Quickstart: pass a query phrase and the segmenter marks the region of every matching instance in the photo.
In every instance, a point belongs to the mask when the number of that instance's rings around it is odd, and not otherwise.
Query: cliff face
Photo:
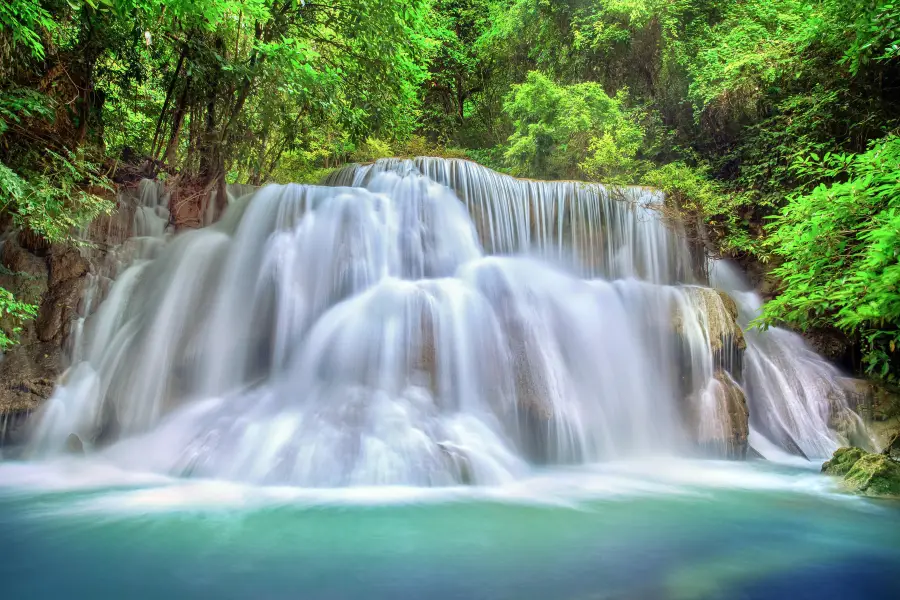
[[[119,244],[131,235],[134,210],[134,191],[125,188],[117,195],[117,210],[113,214],[96,219],[83,234],[90,245],[79,247],[69,244],[47,244],[43,239],[8,228],[0,237],[0,286],[12,292],[18,299],[39,306],[37,318],[24,325],[19,344],[0,357],[0,444],[15,442],[21,433],[21,426],[27,417],[51,395],[56,381],[66,366],[66,352],[79,311],[84,309],[80,304],[88,277],[104,260],[107,249]]]

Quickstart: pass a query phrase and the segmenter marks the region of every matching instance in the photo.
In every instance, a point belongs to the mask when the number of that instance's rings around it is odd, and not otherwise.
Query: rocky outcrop
[[[89,265],[77,249],[67,246],[48,246],[35,242],[34,236],[7,235],[0,252],[3,269],[0,273],[0,286],[11,291],[19,300],[39,306],[36,320],[24,324],[19,343],[0,357],[0,420],[3,424],[2,443],[15,443],[26,416],[35,410],[51,395],[61,368],[62,347],[69,333],[69,328],[82,291]],[[22,245],[23,239],[29,246]]]
[[[54,342],[61,344],[68,333],[68,327],[74,315],[85,285],[85,277],[89,268],[89,264],[76,249],[69,247],[53,248],[48,258],[49,272],[48,287],[36,321],[37,338],[42,342]]]
[[[847,367],[851,366],[852,361],[847,359],[852,349],[852,342],[842,333],[838,330],[834,329],[811,329],[801,332],[801,334],[813,350],[830,361]]]
[[[896,461],[900,461],[900,433],[895,433],[884,447],[881,453]]]
[[[723,430],[725,435],[724,443],[727,457],[731,458],[742,459],[746,457],[749,444],[749,410],[744,392],[741,388],[727,373],[720,371],[714,376],[722,387],[722,408],[726,419],[725,426]]]
[[[727,372],[718,369],[705,389],[688,400],[691,404],[690,415],[691,428],[700,447],[708,454],[719,457],[741,460],[746,458],[749,450],[749,411],[744,391]]]
[[[706,454],[733,459],[746,459],[749,447],[749,412],[745,394],[739,383],[742,376],[743,356],[746,346],[742,328],[738,322],[738,309],[734,300],[726,293],[709,288],[689,286],[682,289],[674,308],[673,323],[678,351],[682,389],[685,399],[684,417],[688,431],[692,432],[693,439]]]
[[[684,343],[692,343],[686,336],[691,324],[685,320],[694,319],[705,335],[713,360],[715,369],[720,369],[729,372],[736,380],[741,378],[743,352],[747,348],[742,328],[737,321],[738,311],[735,301],[725,292],[709,288],[689,286],[682,289],[687,303],[676,303],[672,319],[673,327],[677,337]]]
[[[843,482],[847,489],[857,494],[874,497],[885,497],[900,498],[900,464],[884,454],[875,454],[866,452],[858,448],[849,447],[838,449],[830,460],[823,465],[822,469],[824,473],[843,477]]]
[[[900,432],[900,399],[896,391],[878,383],[872,381],[847,377],[840,380],[841,392],[849,408],[854,412],[849,415],[832,414],[832,426],[846,437],[850,445],[873,449],[888,446]],[[852,422],[847,416],[864,423],[866,441],[860,439],[859,425]],[[854,427],[848,432],[842,428],[849,423]],[[840,410],[841,402],[834,405]]]

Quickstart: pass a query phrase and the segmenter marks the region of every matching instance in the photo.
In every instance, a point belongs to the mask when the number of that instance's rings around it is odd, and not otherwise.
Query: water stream
[[[172,237],[161,185],[143,182],[132,237],[92,275],[72,349],[72,365],[32,428],[18,461],[0,464],[0,531],[26,551],[4,568],[24,567],[37,556],[60,571],[56,582],[23,579],[15,589],[53,596],[61,589],[100,590],[87,574],[101,561],[122,594],[137,580],[149,582],[133,595],[200,594],[218,597],[307,597],[570,598],[795,597],[802,588],[826,597],[890,597],[829,594],[866,576],[877,593],[900,590],[897,581],[869,575],[873,565],[897,565],[898,510],[841,496],[835,483],[814,471],[841,444],[868,438],[842,384],[842,375],[788,330],[747,330],[761,303],[731,266],[693,255],[677,224],[665,221],[662,195],[650,189],[512,179],[467,161],[420,158],[346,167],[320,186],[292,185],[229,189],[229,209],[219,223]],[[253,594],[262,581],[271,594]]]

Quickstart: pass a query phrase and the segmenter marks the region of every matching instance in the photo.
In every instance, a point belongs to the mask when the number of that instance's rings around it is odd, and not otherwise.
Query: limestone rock
[[[0,414],[25,413],[33,411],[52,394],[55,378],[58,372],[59,349],[51,344],[42,344],[28,343],[14,348],[0,360]]]
[[[67,328],[76,309],[84,288],[84,280],[79,278],[65,281],[48,291],[47,297],[41,305],[36,323],[37,336],[40,341],[47,342],[58,340],[61,344],[67,333]]]
[[[868,454],[856,462],[845,477],[845,482],[851,486],[857,492],[868,496],[883,497],[900,497],[900,464],[883,455]]]
[[[716,380],[722,385],[722,394],[725,413],[727,417],[727,426],[725,430],[727,437],[725,441],[726,457],[744,459],[747,453],[749,436],[749,412],[745,396],[743,391],[730,376],[720,370],[715,376]]]
[[[872,437],[863,420],[858,414],[840,403],[832,401],[831,412],[829,419],[829,427],[841,435],[847,443],[852,446],[866,449],[868,451],[874,450],[878,444],[876,440]]]
[[[50,247],[50,243],[43,236],[28,229],[22,229],[18,235],[18,244],[22,247],[32,252],[39,253],[47,251]]]
[[[67,281],[78,278],[87,273],[89,266],[87,262],[75,248],[69,247],[63,247],[58,250],[54,249],[49,258],[49,266],[50,270],[49,279],[49,286],[51,289]]]
[[[741,460],[746,459],[749,448],[749,411],[743,390],[726,371],[719,370],[703,391],[689,399],[692,406],[690,410],[693,430],[700,447],[718,457]]]
[[[70,433],[66,440],[66,449],[69,453],[74,454],[84,454],[84,445],[81,439],[78,435],[74,433]]]
[[[6,268],[16,274],[22,274],[34,278],[46,278],[47,272],[47,267],[46,260],[31,253],[19,245],[13,236],[3,243],[0,259]]]
[[[867,380],[848,377],[842,377],[838,382],[851,408],[858,411],[872,405],[875,397],[875,388],[873,384]]]
[[[732,298],[725,293],[714,289],[694,286],[688,286],[682,289],[688,301],[688,308],[676,304],[673,316],[673,327],[677,335],[683,338],[685,330],[685,318],[696,319],[709,341],[716,368],[724,369],[737,379],[741,377],[742,356],[746,346],[743,330],[737,320],[738,312],[736,304]]]
[[[89,269],[89,264],[75,248],[63,247],[58,249],[54,248],[49,258],[49,288],[41,305],[36,323],[37,338],[43,342],[57,341],[61,343],[68,333],[67,329],[76,310],[84,288],[84,277]]]

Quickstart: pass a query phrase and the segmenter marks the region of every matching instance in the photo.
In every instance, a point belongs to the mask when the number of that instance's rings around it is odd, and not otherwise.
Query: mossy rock
[[[900,498],[900,464],[885,455],[868,453],[858,448],[841,448],[836,451],[831,459],[823,465],[823,472],[834,475],[843,475],[845,484],[854,492],[863,495],[875,497],[893,497]]]
[[[845,477],[845,482],[852,486],[857,492],[868,496],[883,497],[895,497],[900,498],[900,464],[883,455],[869,454],[858,460]]]
[[[867,452],[855,447],[844,447],[835,451],[831,459],[823,464],[822,472],[828,474],[842,476],[847,474],[858,460],[865,456]]]

